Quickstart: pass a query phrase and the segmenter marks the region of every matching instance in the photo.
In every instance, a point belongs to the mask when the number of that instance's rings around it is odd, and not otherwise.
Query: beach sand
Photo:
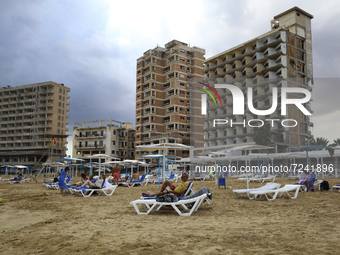
[[[214,181],[194,181],[196,191],[203,187],[211,188],[213,196],[212,205],[205,203],[189,217],[181,217],[170,207],[145,215],[138,215],[130,202],[139,198],[142,192],[158,192],[158,184],[150,184],[145,187],[118,187],[111,197],[93,195],[88,198],[72,195],[62,197],[58,190],[50,190],[42,185],[42,181],[11,185],[7,182],[0,182],[0,198],[5,199],[0,205],[0,254],[168,254],[336,254],[340,251],[340,193],[334,191],[300,192],[297,199],[284,198],[271,201],[264,200],[256,201],[245,198],[237,199],[231,189],[246,188],[246,182],[230,178],[226,179],[227,189],[218,189]],[[282,185],[295,182],[284,177],[275,180]],[[340,179],[327,179],[331,187],[340,183]],[[252,181],[249,187],[258,187],[263,185]]]

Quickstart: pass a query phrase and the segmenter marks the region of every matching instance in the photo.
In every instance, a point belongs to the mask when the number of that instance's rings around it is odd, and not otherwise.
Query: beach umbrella
[[[139,163],[138,162],[138,160],[131,160],[127,159],[122,162],[126,163],[128,166],[128,163],[131,167],[131,177],[133,174],[133,166],[131,165]]]
[[[19,165],[17,165],[13,166],[17,169],[15,170],[21,169],[21,170],[22,175],[25,168],[26,170],[26,177],[27,179],[27,175],[28,167],[27,166]]]
[[[159,143],[161,144],[142,145],[136,146],[136,148],[137,150],[146,151],[150,152],[158,150],[163,150],[163,160],[161,161],[165,162],[165,158],[168,149],[172,149],[189,150],[190,148],[190,146],[185,145],[177,143]],[[164,181],[165,169],[165,164],[163,164],[162,173],[162,181]]]
[[[88,175],[92,176],[93,169],[93,165],[99,165],[99,163],[95,162],[90,162],[88,163],[84,163],[83,166],[88,167],[90,167],[90,174]]]
[[[93,160],[93,158],[98,159],[99,163],[102,163],[100,161],[102,160],[100,159],[105,159],[106,162],[106,159],[120,159],[106,154],[93,154],[95,155],[88,156],[85,158],[90,158],[90,162],[92,158]],[[101,168],[99,165],[99,167],[99,171]],[[101,176],[100,173],[100,171],[99,172],[99,176]],[[91,171],[92,173],[92,168]]]
[[[10,165],[5,165],[0,167],[5,167],[5,181],[7,178],[8,172],[8,168],[12,168],[11,167]]]
[[[175,156],[167,155],[155,154],[153,155],[146,155],[141,157],[146,158],[158,158],[158,163],[159,175],[158,175],[161,180],[164,181],[164,172],[165,172],[164,169],[164,163],[162,168],[163,169],[163,171],[159,170],[162,169],[160,168],[161,164],[160,163],[162,158],[164,160],[166,158],[176,158]],[[159,183],[159,189],[160,187],[160,181]]]
[[[318,150],[328,148],[328,146],[314,145],[310,145],[308,146],[301,147],[285,150],[288,151],[295,151],[302,150],[306,151],[307,167],[308,171],[309,169],[309,157],[308,152],[312,150]]]
[[[85,160],[74,158],[61,158],[63,159],[58,159],[54,161],[61,162],[69,162],[70,164],[70,176],[72,176],[72,161],[85,161]]]

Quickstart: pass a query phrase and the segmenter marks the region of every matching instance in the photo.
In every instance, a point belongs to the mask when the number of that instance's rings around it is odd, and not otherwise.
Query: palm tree
[[[340,139],[339,138],[333,141],[335,142],[332,144],[330,145],[334,147],[336,146],[340,146]]]
[[[329,142],[326,138],[321,137],[317,137],[315,140],[315,138],[311,138],[310,141],[310,145],[315,145],[328,146]]]
[[[271,137],[272,135],[270,131],[270,126],[268,125],[263,126],[258,128],[255,128],[254,133],[254,141],[257,143],[255,144],[267,146],[271,145]]]
[[[311,138],[310,143],[310,145],[316,145],[327,146],[326,151],[327,149],[331,157],[332,156],[334,155],[334,148],[330,146],[334,146],[333,144],[329,146],[329,142],[326,138],[320,137],[315,138],[317,139]],[[335,139],[334,142],[336,142]],[[338,140],[340,140],[339,138]]]

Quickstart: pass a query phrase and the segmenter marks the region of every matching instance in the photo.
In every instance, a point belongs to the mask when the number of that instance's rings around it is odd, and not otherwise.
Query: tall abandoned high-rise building
[[[233,115],[233,98],[230,91],[222,88],[216,90],[222,99],[222,107],[219,103],[215,104],[209,97],[207,104],[207,113],[205,117],[204,139],[205,147],[216,147],[235,144],[254,142],[254,132],[255,128],[241,123],[254,119],[262,120],[266,125],[270,125],[272,143],[278,151],[282,151],[288,147],[297,147],[305,145],[311,136],[310,128],[314,125],[310,120],[310,116],[303,114],[295,105],[287,105],[287,111],[286,115],[281,115],[281,88],[290,87],[302,88],[312,91],[313,74],[312,53],[311,23],[312,15],[297,7],[294,7],[274,17],[271,23],[271,31],[214,56],[206,60],[204,70],[206,83],[214,84],[218,83],[235,85],[247,95],[248,88],[252,88],[253,96],[252,102],[255,109],[262,110],[271,108],[273,101],[272,88],[278,88],[278,106],[273,113],[266,115],[255,115],[250,111],[246,99],[244,105],[244,115]],[[228,125],[220,125],[214,126],[213,119],[227,119],[240,124],[232,126]],[[287,121],[282,125],[284,119],[293,119],[298,124],[294,127],[286,127]],[[302,104],[308,111],[312,113],[309,102]],[[290,93],[289,98],[298,98],[302,95]],[[275,121],[266,123],[265,119],[275,119]]]
[[[8,86],[0,88],[0,165],[20,165],[33,166],[38,163],[42,163],[51,158],[56,159],[66,156],[67,134],[66,136],[69,115],[68,102],[70,89],[62,84],[49,81],[45,82],[14,87]]]
[[[181,143],[186,145],[190,145],[190,131],[191,127],[190,112],[191,108],[190,103],[190,81],[203,78],[203,65],[205,50],[201,48],[188,46],[188,44],[175,40],[165,44],[165,48],[159,47],[146,51],[143,56],[137,59],[136,104],[136,145],[154,144],[161,143]],[[169,150],[166,154],[182,157],[189,157],[189,151],[173,150]],[[141,152],[136,151],[137,158],[141,156]]]

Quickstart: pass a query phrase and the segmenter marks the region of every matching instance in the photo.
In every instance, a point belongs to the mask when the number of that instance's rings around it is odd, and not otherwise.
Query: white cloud
[[[328,139],[331,144],[335,139],[340,138],[340,123],[339,118],[340,114],[340,110],[335,111],[329,114],[325,114],[317,117],[313,117],[313,121],[315,124],[313,129],[314,135],[314,137],[323,137]]]

